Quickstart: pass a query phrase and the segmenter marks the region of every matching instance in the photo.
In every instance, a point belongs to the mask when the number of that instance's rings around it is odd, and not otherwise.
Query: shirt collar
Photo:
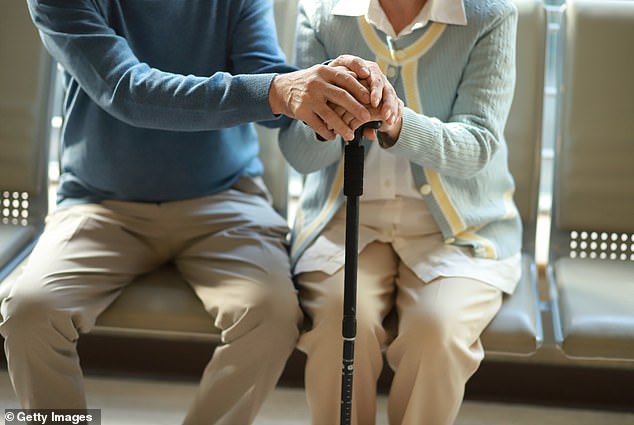
[[[415,30],[425,26],[429,21],[433,21],[447,24],[466,25],[467,23],[463,0],[428,0],[418,15],[412,22],[397,35],[394,31],[380,5],[379,0],[339,0],[332,10],[332,15],[355,16],[365,16],[368,21],[389,36],[394,37],[407,35]]]

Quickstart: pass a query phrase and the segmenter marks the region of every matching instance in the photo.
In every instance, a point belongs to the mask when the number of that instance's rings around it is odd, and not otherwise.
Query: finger
[[[331,102],[338,105],[342,108],[346,110],[349,115],[363,123],[369,121],[371,118],[371,116],[367,109],[344,91],[344,93],[333,93],[327,94]],[[341,114],[336,114],[333,110],[333,114],[340,118]],[[321,117],[325,119],[324,115],[320,114]],[[347,121],[350,121],[350,118],[347,118]]]
[[[333,85],[325,86],[323,94],[330,103],[338,106],[344,109],[361,121],[366,122],[371,118],[369,113],[364,105],[369,102],[369,94],[363,85],[359,83],[356,79],[350,79],[341,76],[344,74],[339,74],[334,77]],[[328,109],[334,113],[332,109]],[[320,114],[323,119],[325,117]],[[328,111],[323,112],[328,114]]]
[[[359,121],[355,119],[353,115],[347,112],[345,112],[341,115],[340,116],[341,118],[348,128],[354,128],[353,122],[357,122]]]
[[[338,105],[330,104],[328,105],[333,109],[336,114],[340,116],[343,122],[350,128],[354,128],[351,124],[352,121],[355,120],[354,116],[342,107]]]
[[[367,66],[366,61],[358,57],[351,55],[341,55],[330,63],[333,66],[344,66],[357,74],[359,78],[364,79],[370,76],[370,71]]]
[[[373,62],[367,62],[368,77],[361,80],[361,82],[368,90],[370,94],[370,105],[375,108],[378,107],[382,99],[384,88],[391,85],[382,72],[379,66]]]
[[[331,129],[337,134],[341,135],[344,139],[348,140],[354,138],[354,132],[352,128],[331,108],[325,103],[322,107],[318,108],[315,112],[326,126]]]
[[[386,84],[386,80],[379,67],[376,63],[367,61],[357,57],[349,55],[341,55],[330,64],[333,66],[337,66],[342,65],[346,67],[357,75],[359,79],[366,81],[366,85],[369,89],[370,94],[368,102],[363,103],[369,103],[374,107],[378,107],[383,94],[383,88]]]
[[[349,126],[355,130],[365,123],[365,122],[359,120],[355,118],[354,118],[349,122]]]
[[[343,72],[350,76],[352,78],[356,80],[360,80],[359,76],[356,73],[349,69],[343,66],[332,66],[336,71]]]
[[[364,128],[363,131],[363,137],[364,137],[370,140],[376,140],[377,136],[376,135],[376,130],[375,130],[371,128]]]
[[[372,107],[377,108],[382,100],[385,91],[387,86],[390,86],[385,77],[378,68],[376,70],[372,69],[370,75],[366,80],[369,84],[370,96],[370,103]]]
[[[347,113],[347,110],[340,106],[332,103],[331,102],[327,102],[327,106],[329,107],[337,114],[347,123],[349,123],[350,119],[350,118],[347,120],[344,118]]]
[[[307,117],[304,121],[305,124],[309,126],[324,140],[333,140],[336,136],[336,135],[317,114],[312,114],[312,116]]]
[[[389,124],[392,125],[395,121],[402,111],[402,101],[398,97],[392,86],[389,85],[384,88],[383,92],[382,103],[380,110],[380,114],[383,120]]]
[[[336,86],[340,89],[342,89],[361,103],[366,104],[370,103],[370,91],[360,82],[358,78],[353,77],[353,75],[357,75],[346,71],[342,71],[338,68],[335,68],[333,74],[325,76],[328,81]]]

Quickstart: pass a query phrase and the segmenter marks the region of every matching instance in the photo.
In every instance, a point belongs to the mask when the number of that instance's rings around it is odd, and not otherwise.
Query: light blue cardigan
[[[379,63],[405,104],[402,129],[398,142],[387,151],[409,158],[415,183],[442,232],[446,243],[471,247],[476,257],[502,259],[519,252],[521,248],[521,220],[513,201],[514,183],[508,167],[507,148],[503,133],[513,94],[515,77],[515,43],[517,12],[510,0],[466,0],[464,4],[468,24],[464,26],[431,23],[407,36],[388,40],[385,34],[371,27],[363,17],[337,16],[330,13],[337,0],[323,0],[318,2],[303,1],[299,9],[296,50],[297,64],[302,67],[334,58],[341,54],[354,54]],[[285,157],[296,170],[306,175],[304,190],[293,231],[291,256],[294,264],[304,251],[315,239],[342,204],[343,160],[342,141],[319,142],[310,128],[298,121],[280,132],[280,147]],[[365,139],[366,153],[371,142]]]

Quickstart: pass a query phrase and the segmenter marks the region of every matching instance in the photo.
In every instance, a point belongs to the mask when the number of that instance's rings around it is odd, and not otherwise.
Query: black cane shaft
[[[347,425],[351,423],[354,350],[354,343],[356,335],[356,293],[358,261],[357,249],[358,250],[359,197],[362,193],[363,171],[363,155],[364,147],[357,143],[346,145],[344,164],[344,193],[347,197],[346,212],[344,290],[342,332],[343,338],[343,353],[340,420],[342,425]],[[356,178],[360,173],[362,178]]]
[[[356,326],[351,326],[356,320],[356,304],[358,257],[357,253],[358,249],[358,234],[359,212],[358,208],[359,202],[358,197],[348,198],[346,206],[346,218],[345,247],[344,291],[343,308],[343,338],[354,338],[356,333]]]
[[[351,423],[352,405],[352,394],[354,354],[354,345],[356,334],[356,296],[357,274],[358,224],[358,196],[348,197],[346,209],[346,228],[344,289],[342,329],[343,341],[343,354],[340,421],[341,425],[347,425]]]
[[[347,198],[346,211],[345,256],[343,314],[342,328],[343,342],[343,351],[341,397],[340,424],[347,425],[351,424],[354,360],[354,344],[356,336],[356,305],[358,254],[359,200],[363,192],[364,147],[361,143],[364,127],[378,128],[380,123],[370,122],[356,130],[354,140],[346,145],[344,155],[344,194]]]

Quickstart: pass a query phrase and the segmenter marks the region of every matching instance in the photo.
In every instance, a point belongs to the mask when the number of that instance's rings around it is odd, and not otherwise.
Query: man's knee
[[[55,299],[47,294],[28,292],[22,292],[10,295],[2,301],[0,308],[0,314],[2,318],[0,325],[0,333],[8,340],[15,334],[34,336],[51,331],[59,333],[70,340],[77,340],[78,332],[72,324],[71,313],[56,307]]]
[[[300,323],[303,317],[296,294],[290,281],[288,285],[273,285],[269,286],[265,283],[261,285],[257,285],[241,300],[239,296],[229,305],[218,306],[218,312],[216,316],[216,326],[223,330],[223,340],[227,342],[234,340],[257,328],[259,332],[269,334],[275,337],[294,339],[298,336]]]
[[[282,326],[280,327],[296,330],[302,321],[303,315],[299,306],[299,302],[295,291],[292,286],[286,288],[278,286],[269,290],[265,291],[257,297],[258,302],[252,307],[255,311],[262,319],[263,324],[269,323],[275,327]]]

